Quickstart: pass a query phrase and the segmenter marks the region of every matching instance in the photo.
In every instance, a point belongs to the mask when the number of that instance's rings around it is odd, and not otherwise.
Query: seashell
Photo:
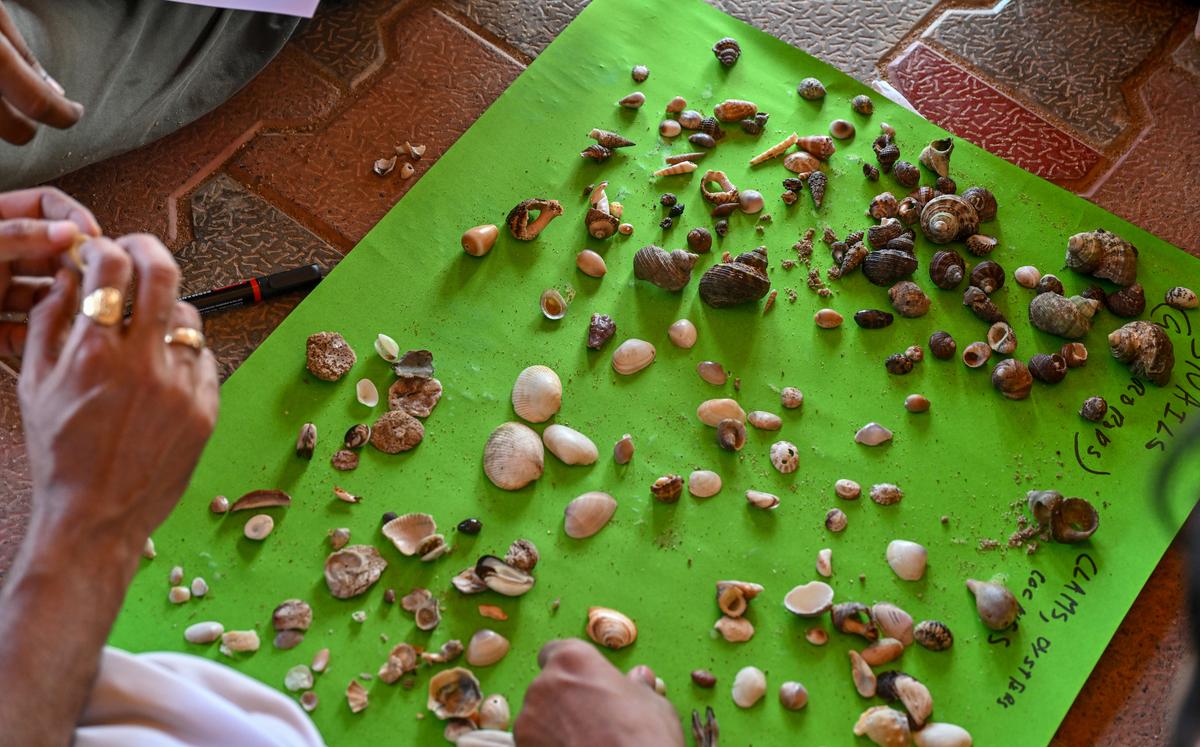
[[[993,630],[1003,630],[1009,627],[1015,620],[1019,610],[1019,605],[1014,595],[1003,585],[994,581],[985,582],[973,579],[968,579],[965,584],[975,597],[977,611],[981,619],[987,627]]]
[[[885,360],[885,368],[890,374],[897,375],[904,375],[911,372],[915,362],[902,353],[898,353],[890,356]]]
[[[992,351],[989,345],[984,342],[973,342],[966,347],[963,352],[962,357],[964,364],[971,368],[978,368],[982,366],[987,362],[991,355]]]
[[[913,621],[911,616],[896,605],[889,603],[876,603],[871,610],[871,616],[880,632],[887,638],[898,640],[904,646],[910,645],[914,642]]]
[[[379,176],[385,176],[391,172],[394,168],[398,157],[394,155],[389,158],[378,158],[373,164],[372,169],[375,174]]]
[[[1027,506],[1041,528],[1049,527],[1053,512],[1060,506],[1063,500],[1062,494],[1053,490],[1029,490],[1027,494]]]
[[[688,482],[688,490],[694,496],[700,498],[705,498],[714,496],[722,489],[722,482],[720,477],[717,473],[706,470],[696,470],[689,475]]]
[[[588,329],[587,346],[588,348],[597,350],[605,345],[611,337],[615,334],[616,328],[615,322],[606,314],[593,313],[590,320]]]
[[[716,42],[712,49],[713,53],[721,64],[726,67],[731,67],[737,62],[741,54],[741,50],[740,46],[736,40],[730,37],[724,37]]]
[[[700,112],[693,110],[684,110],[679,115],[678,120],[683,128],[691,130],[697,130],[703,120],[703,116]]]
[[[1061,501],[1052,511],[1049,522],[1053,539],[1057,542],[1068,543],[1077,543],[1089,539],[1098,528],[1099,516],[1093,505],[1084,499],[1071,497]]]
[[[834,138],[844,140],[854,137],[855,133],[855,126],[850,122],[843,119],[834,119],[830,125],[830,133]]]
[[[818,100],[823,98],[826,94],[826,90],[821,81],[814,77],[806,77],[800,81],[797,87],[797,92],[800,97],[806,100]]]
[[[819,581],[813,581],[794,587],[784,598],[784,606],[790,612],[801,617],[817,617],[831,609],[835,591],[826,583]]]
[[[773,466],[782,474],[789,474],[796,471],[799,462],[798,451],[795,445],[786,441],[780,441],[773,444],[770,449],[770,459]]]
[[[885,555],[889,565],[899,578],[908,581],[920,580],[925,572],[928,555],[927,549],[918,543],[905,540],[893,540],[888,545]]]
[[[517,490],[540,478],[544,468],[544,451],[540,435],[522,423],[508,422],[497,427],[490,435],[484,449],[483,464],[485,473],[493,484],[505,490]]]
[[[1135,321],[1127,324],[1108,335],[1108,342],[1112,356],[1120,362],[1128,364],[1133,375],[1146,378],[1161,386],[1165,386],[1169,380],[1174,363],[1173,344],[1162,328],[1150,322],[1142,321]]]
[[[644,82],[649,77],[649,70],[647,66],[638,64],[634,66],[631,71],[631,76],[634,81],[638,83]]]
[[[964,239],[976,233],[980,220],[978,213],[966,198],[955,195],[941,195],[928,201],[922,209],[920,220],[922,231],[931,242],[941,244]]]
[[[764,131],[769,118],[769,114],[765,112],[756,112],[753,116],[741,120],[739,124],[742,130],[748,134],[753,135],[759,135]]]
[[[867,446],[877,446],[891,440],[893,436],[891,431],[876,422],[870,422],[857,431],[855,437],[855,442]]]
[[[881,249],[891,241],[901,236],[905,231],[903,224],[895,218],[884,218],[879,225],[870,227],[865,234],[866,242],[874,249]]]
[[[594,128],[589,133],[588,137],[596,140],[598,144],[606,148],[611,149],[633,146],[635,143],[614,132],[596,128]]]
[[[464,734],[456,741],[457,747],[515,747],[516,742],[512,733],[501,730],[480,728]]]
[[[589,465],[594,463],[598,460],[599,454],[597,447],[590,439],[583,434],[566,426],[558,424],[552,424],[545,429],[542,436],[545,447],[565,464],[570,465]]]
[[[635,92],[628,94],[617,102],[622,107],[633,109],[639,109],[645,102],[645,95],[639,91],[635,91]]]
[[[918,167],[904,160],[899,160],[894,163],[892,171],[894,176],[899,184],[906,187],[913,187],[918,184],[920,177],[920,171]]]
[[[468,229],[462,234],[461,243],[463,250],[469,255],[478,257],[485,255],[492,249],[499,234],[499,228],[492,224],[485,224]],[[396,355],[399,352],[397,348]]]
[[[820,310],[814,314],[814,320],[817,326],[826,329],[831,329],[839,327],[844,321],[843,316],[834,309],[825,308]]]
[[[211,643],[217,640],[224,632],[224,628],[221,623],[213,621],[205,621],[192,624],[187,627],[184,632],[185,640],[190,643],[201,644]]]
[[[653,172],[653,176],[659,177],[663,176],[684,174],[694,172],[699,167],[693,162],[685,160],[665,167]]]
[[[853,728],[853,733],[857,736],[865,736],[881,747],[906,747],[911,744],[912,738],[908,720],[904,713],[886,706],[875,706],[864,712],[859,718]]]
[[[993,324],[989,329],[987,335],[987,342],[993,351],[1005,355],[1009,355],[1013,353],[1017,346],[1017,340],[1011,326],[1006,323],[1001,321]]]
[[[1029,318],[1034,327],[1045,332],[1070,339],[1077,339],[1086,335],[1091,327],[1091,320],[1100,305],[1097,301],[1079,296],[1068,298],[1056,293],[1044,292],[1035,297],[1030,303]]]
[[[825,518],[825,528],[832,532],[837,533],[843,532],[848,523],[848,519],[845,513],[841,509],[835,508],[828,511]]]
[[[831,577],[832,573],[831,559],[832,551],[830,548],[824,548],[818,551],[815,567],[818,574],[826,578]]]
[[[1068,368],[1075,368],[1085,366],[1088,356],[1088,351],[1085,344],[1076,342],[1074,343],[1067,343],[1062,346],[1060,353],[1066,362]]]
[[[593,491],[582,494],[568,503],[564,510],[564,530],[569,537],[580,539],[590,537],[597,533],[609,522],[617,507],[617,502],[610,494]]]
[[[714,117],[703,117],[697,129],[700,133],[705,134],[711,137],[714,143],[721,140],[725,137],[725,132],[720,126],[720,122]]]
[[[548,289],[541,294],[539,301],[540,307],[544,316],[548,319],[556,321],[561,319],[566,315],[567,303],[561,293],[555,289]]]
[[[244,510],[252,510],[271,507],[287,507],[291,505],[291,499],[289,495],[281,490],[269,489],[261,489],[248,492],[235,501],[227,511],[236,512]]]
[[[780,500],[777,495],[761,491],[751,490],[747,490],[745,494],[748,503],[757,508],[765,510],[774,510],[780,504]]]
[[[814,203],[814,206],[818,209],[822,206],[826,188],[828,182],[828,178],[822,171],[814,171],[808,175],[809,191]]]
[[[889,173],[893,171],[894,166],[899,160],[900,152],[898,146],[894,143],[889,141],[881,147],[876,149],[876,157],[881,169],[884,173]]]
[[[879,677],[878,694],[886,700],[900,700],[908,713],[910,724],[919,729],[927,722],[931,714],[933,705],[931,696],[926,686],[914,678],[902,672],[887,672]]]
[[[534,585],[535,581],[534,577],[525,571],[495,556],[485,555],[480,558],[474,569],[475,574],[486,587],[505,596],[516,597],[528,592]]]
[[[834,628],[846,634],[858,635],[870,641],[878,639],[878,631],[870,616],[869,610],[864,604],[857,602],[845,602],[833,606],[831,612],[831,618]]]
[[[984,256],[990,254],[998,244],[998,240],[994,237],[981,234],[973,234],[965,240],[967,249],[975,256]]]
[[[835,495],[840,498],[846,500],[856,500],[861,494],[861,487],[857,482],[847,479],[838,479],[835,484]]]
[[[690,250],[698,254],[709,253],[712,243],[712,237],[708,230],[702,227],[697,227],[689,231],[686,238],[687,243]]]
[[[862,264],[862,272],[872,284],[887,287],[891,286],[898,281],[908,277],[917,269],[918,264],[915,258],[903,252],[889,249],[881,249],[868,254]]]
[[[617,347],[612,354],[611,365],[616,372],[623,375],[631,375],[649,366],[654,361],[656,353],[655,347],[649,342],[634,338],[630,338]]]
[[[704,175],[700,184],[702,197],[711,204],[718,205],[736,202],[738,190],[723,171],[715,170],[709,170]],[[718,185],[719,189],[711,189],[712,184]]]
[[[732,99],[728,99],[713,107],[713,115],[718,119],[724,122],[736,122],[745,118],[753,116],[758,110],[757,105],[749,101]]]
[[[727,375],[720,363],[712,361],[703,361],[697,365],[698,375],[705,381],[710,384],[718,386],[724,385],[727,380]]]
[[[338,550],[344,547],[349,542],[351,534],[349,528],[338,528],[330,530],[329,535],[330,543],[333,550]]]
[[[687,104],[686,99],[679,96],[674,96],[668,103],[665,108],[666,113],[679,113],[685,111]]]
[[[783,707],[789,710],[800,710],[805,707],[808,701],[808,692],[800,682],[790,681],[782,684],[780,688],[779,695],[780,702]]]
[[[864,162],[862,168],[865,177],[870,181],[878,181],[880,172],[879,168],[873,165]]]
[[[865,94],[861,94],[854,96],[851,100],[851,108],[858,113],[869,117],[874,111],[874,104],[870,97]]]
[[[482,700],[479,682],[468,669],[456,667],[436,673],[429,681],[427,707],[440,719],[445,720],[449,718],[470,718],[476,714]]]
[[[369,408],[377,406],[379,402],[379,393],[377,388],[371,380],[367,379],[360,379],[356,384],[356,398],[359,403]]]
[[[854,320],[861,328],[868,329],[878,329],[886,327],[892,324],[894,318],[891,313],[876,309],[865,309],[859,311],[854,314]]]
[[[1042,277],[1040,272],[1035,266],[1026,265],[1017,268],[1013,274],[1015,282],[1022,287],[1031,289],[1037,286]]]
[[[614,445],[613,451],[614,453],[614,462],[619,465],[624,465],[631,461],[634,453],[634,445],[630,434],[624,434]]]
[[[340,599],[352,598],[366,592],[379,578],[387,566],[387,562],[374,547],[367,545],[350,545],[327,556],[324,569],[324,576],[327,586],[334,597]]]
[[[910,197],[906,197],[898,203],[897,210],[897,218],[905,225],[910,226],[916,223],[920,220],[920,216],[923,205],[914,198]]]
[[[747,666],[739,670],[735,676],[731,691],[731,695],[734,702],[739,708],[747,709],[752,707],[765,695],[767,683],[765,674],[755,666]]]
[[[1195,292],[1186,287],[1180,286],[1176,286],[1165,292],[1164,301],[1170,307],[1181,310],[1188,310],[1197,308],[1200,304],[1200,300]]]
[[[923,647],[932,651],[943,651],[949,649],[953,643],[953,637],[949,628],[940,621],[927,620],[920,623],[914,628],[913,635],[915,641]]]
[[[956,352],[957,345],[954,339],[948,332],[942,331],[937,331],[932,334],[929,339],[929,347],[932,354],[937,358],[945,360],[951,358]]]
[[[871,500],[879,505],[893,505],[899,503],[903,498],[903,492],[897,485],[888,483],[882,483],[873,485],[869,493]]]
[[[681,476],[674,474],[660,476],[651,486],[651,494],[659,501],[665,503],[673,503],[677,502],[682,492],[683,484],[683,480]]]
[[[356,680],[352,680],[348,685],[345,694],[346,700],[351,712],[356,714],[361,712],[369,706],[369,698],[368,691]]]
[[[508,549],[504,558],[504,563],[520,571],[528,573],[532,571],[539,559],[539,554],[535,545],[527,539],[518,539],[513,542]]]
[[[782,419],[773,413],[762,411],[753,411],[747,414],[747,422],[754,427],[760,430],[771,431],[778,431],[782,426]]]
[[[787,386],[780,389],[780,398],[782,406],[787,409],[798,409],[803,405],[804,397],[802,392],[795,387]]]
[[[954,146],[952,138],[937,139],[931,142],[924,148],[919,157],[919,162],[941,177],[949,177],[949,162]]]
[[[973,286],[969,286],[963,296],[963,303],[980,319],[990,324],[1005,320],[1003,313],[983,290]]]
[[[1146,301],[1143,288],[1140,283],[1136,283],[1108,294],[1104,304],[1114,315],[1124,318],[1133,318],[1141,315],[1145,309]]]
[[[1051,354],[1036,354],[1028,361],[1028,367],[1032,376],[1039,381],[1049,384],[1056,384],[1065,378],[1068,367],[1065,357],[1058,353]]]
[[[825,135],[811,135],[809,136],[801,136],[796,141],[797,147],[822,160],[827,160],[833,155],[836,150],[836,146],[832,137]]]
[[[755,190],[746,189],[739,192],[738,197],[738,204],[740,209],[747,214],[755,214],[761,212],[765,204],[764,198],[761,193]]]
[[[635,642],[637,637],[637,627],[633,620],[616,610],[598,606],[589,607],[586,633],[593,642],[611,649],[616,650],[627,647]]]
[[[971,747],[973,742],[970,733],[961,727],[948,723],[930,722],[912,736],[916,747]]]
[[[474,633],[468,643],[465,656],[467,663],[473,666],[483,667],[492,665],[500,661],[510,651],[510,642],[502,635],[490,629],[480,629]]]
[[[892,304],[898,314],[904,317],[911,318],[921,317],[928,312],[932,301],[917,284],[911,281],[904,280],[897,283],[889,289],[888,294]]]
[[[606,239],[615,234],[619,225],[618,217],[594,207],[589,209],[585,216],[585,225],[590,236],[596,239]]]
[[[480,730],[499,730],[499,733],[504,734],[507,741],[486,743],[498,745],[502,744],[511,745],[515,744],[511,736],[506,733],[511,721],[511,711],[508,701],[503,695],[494,694],[487,697],[480,706],[478,715]]]
[[[884,218],[893,218],[897,215],[898,202],[894,195],[890,192],[884,192],[875,196],[872,200],[867,211],[867,215],[877,220],[881,220]]]
[[[1138,251],[1134,246],[1117,235],[1102,229],[1076,234],[1069,238],[1066,256],[1066,266],[1071,269],[1098,278],[1109,280],[1120,286],[1129,286],[1136,280]]]
[[[877,679],[870,667],[859,652],[852,650],[848,652],[850,658],[852,678],[857,691],[861,697],[870,698],[875,696],[877,688]]]
[[[824,646],[828,641],[828,633],[822,628],[813,627],[807,630],[804,637],[809,643],[815,646]]]
[[[556,217],[562,214],[562,209],[558,201],[541,198],[533,198],[522,201],[509,212],[506,221],[511,234],[516,238],[523,241],[530,241],[536,238],[545,227]],[[530,220],[531,211],[537,211],[537,217]]]
[[[937,193],[944,194],[955,194],[957,191],[957,185],[955,181],[948,176],[939,176],[935,181],[935,189]]]
[[[929,274],[931,279],[937,287],[944,289],[953,289],[960,284],[966,273],[966,266],[962,257],[953,250],[942,250],[935,253],[930,261]]]
[[[746,435],[746,430],[742,421],[737,419],[724,419],[717,423],[716,430],[716,441],[719,447],[728,451],[739,451],[745,445]]]
[[[913,413],[923,413],[928,411],[930,407],[930,401],[925,396],[918,394],[911,394],[905,397],[904,405],[906,410]]]
[[[723,616],[712,626],[727,642],[738,643],[750,640],[756,632],[753,625],[747,618]]]
[[[699,295],[705,303],[715,308],[723,308],[758,300],[767,294],[770,289],[770,281],[766,274],[766,247],[760,247],[750,252],[741,254],[731,262],[726,262],[712,266],[703,275],[699,283]]]
[[[1015,359],[1006,359],[999,362],[993,370],[991,378],[993,386],[1008,399],[1026,399],[1030,393],[1033,379],[1025,363]]]
[[[256,541],[261,541],[271,534],[274,528],[274,521],[271,516],[264,514],[257,514],[248,519],[243,528],[243,534],[248,539]]]
[[[605,261],[602,256],[592,250],[584,249],[576,256],[576,263],[579,270],[590,277],[599,278],[604,276],[607,270]]]
[[[972,270],[970,277],[970,285],[979,288],[989,295],[1004,286],[1005,273],[1002,267],[993,261],[986,260],[977,264]]]
[[[997,203],[993,194],[985,187],[973,186],[964,191],[961,196],[975,208],[980,222],[989,222],[995,218],[997,211]]]
[[[562,397],[562,386],[561,381],[555,372],[546,366],[535,365],[526,368],[519,374],[512,388],[511,396],[514,412],[521,418],[530,422],[538,423],[546,421],[560,410]]]
[[[803,151],[797,151],[787,155],[784,159],[783,164],[785,168],[794,173],[805,176],[818,171],[820,168],[820,161],[812,155]]]
[[[727,399],[712,399],[702,402],[697,409],[697,417],[706,425],[715,427],[724,419],[733,419],[740,422],[745,420],[746,416],[745,412],[735,400],[726,398]]]
[[[580,153],[581,158],[589,158],[598,162],[602,162],[606,160],[612,155],[613,151],[609,148],[597,143],[584,148]]]
[[[423,541],[436,533],[436,523],[431,515],[424,513],[408,513],[391,520],[382,527],[381,532],[404,556],[411,556],[416,554]]]

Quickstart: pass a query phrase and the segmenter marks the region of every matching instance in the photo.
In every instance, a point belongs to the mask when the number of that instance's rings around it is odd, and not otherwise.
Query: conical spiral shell
[[[562,395],[562,382],[553,370],[543,365],[535,365],[526,368],[518,376],[514,384],[511,395],[514,412],[522,419],[530,422],[539,423],[547,420],[560,410]]]
[[[935,253],[930,261],[929,272],[930,279],[941,289],[952,289],[958,286],[965,277],[966,269],[965,261],[958,253],[952,250],[944,250]]]
[[[489,437],[484,450],[484,471],[493,484],[505,490],[517,490],[540,478],[544,468],[544,449],[540,436],[534,431],[521,423],[509,422],[498,426]]]
[[[598,644],[615,650],[630,646],[637,639],[637,628],[633,620],[617,610],[598,606],[589,608],[586,631],[589,638]]]
[[[699,256],[680,249],[668,252],[658,246],[650,245],[641,249],[635,254],[633,262],[635,278],[650,282],[659,287],[669,291],[680,291],[690,281],[692,270]]]
[[[1099,302],[1079,296],[1067,297],[1054,293],[1041,293],[1031,301],[1029,312],[1030,322],[1037,328],[1045,332],[1069,339],[1078,339],[1084,337],[1090,329],[1092,318],[1100,306]]]
[[[956,195],[942,195],[929,201],[921,211],[920,223],[923,233],[931,242],[942,244],[967,237],[978,232],[979,217],[974,207],[966,200]]]

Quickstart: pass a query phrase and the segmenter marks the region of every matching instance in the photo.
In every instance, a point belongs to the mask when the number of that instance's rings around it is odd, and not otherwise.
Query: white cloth
[[[292,699],[230,668],[204,658],[174,653],[151,653],[135,655],[107,646],[103,652],[95,686],[75,733],[74,744],[80,747],[257,747],[263,745],[286,747],[324,747],[324,742],[306,714]]]

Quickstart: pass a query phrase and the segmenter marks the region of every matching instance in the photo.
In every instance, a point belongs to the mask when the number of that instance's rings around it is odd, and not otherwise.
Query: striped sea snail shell
[[[698,255],[679,249],[669,252],[655,245],[649,245],[641,249],[635,254],[633,262],[635,278],[652,283],[668,291],[679,291],[690,281],[692,270],[698,258]]]
[[[968,237],[976,233],[979,225],[979,215],[970,202],[963,197],[955,195],[942,195],[927,202],[921,212],[920,224],[923,232],[930,241],[941,244]]]
[[[1079,296],[1067,297],[1056,293],[1046,292],[1038,295],[1030,302],[1029,314],[1030,322],[1039,330],[1069,339],[1083,338],[1090,330],[1092,318],[1101,305],[1097,301]]]
[[[753,116],[758,110],[757,105],[751,101],[732,99],[728,99],[713,107],[713,115],[719,120],[725,122],[735,122]]]
[[[754,250],[739,255],[734,260],[712,266],[704,273],[699,283],[699,295],[704,302],[715,308],[723,308],[761,299],[770,289],[770,281],[766,273],[767,260],[765,247],[759,247]]]
[[[963,192],[961,196],[975,208],[980,222],[989,222],[995,218],[998,208],[996,199],[990,190],[979,186],[973,186]]]
[[[701,181],[701,194],[705,200],[715,205],[737,202],[738,196],[738,190],[723,171],[711,170],[705,173]],[[710,189],[710,185],[715,184],[719,186],[719,190]]]
[[[952,289],[958,286],[965,277],[966,269],[965,261],[958,253],[952,250],[943,250],[935,253],[930,261],[929,272],[930,278],[936,286],[942,289]]]

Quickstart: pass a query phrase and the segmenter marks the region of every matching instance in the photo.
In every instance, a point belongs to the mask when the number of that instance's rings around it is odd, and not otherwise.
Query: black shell
[[[966,264],[962,257],[956,252],[952,250],[943,250],[935,253],[930,261],[929,272],[930,278],[936,286],[942,289],[953,289],[961,283],[966,274]]]
[[[888,357],[885,361],[885,367],[889,374],[896,375],[904,375],[911,372],[914,365],[911,359],[902,353],[897,353]]]
[[[971,285],[964,293],[963,304],[972,310],[977,317],[990,324],[1000,321],[1006,321],[1005,317],[991,299],[980,289]]]
[[[710,116],[702,119],[697,129],[702,133],[707,134],[712,137],[714,141],[721,141],[725,136],[725,131],[721,128],[719,120],[714,117]]]
[[[935,183],[935,189],[942,194],[954,194],[957,190],[956,182],[951,178],[947,176],[939,176]]]
[[[920,171],[918,167],[906,161],[896,161],[893,166],[893,173],[898,183],[906,187],[912,187],[917,185],[920,179]]]
[[[715,139],[709,134],[702,132],[695,132],[688,136],[688,141],[694,145],[706,148],[711,148],[715,147],[716,143]]]
[[[733,261],[712,266],[702,276],[699,283],[699,294],[702,301],[715,308],[724,308],[758,300],[765,296],[770,290],[770,281],[765,273],[766,265],[765,251],[761,248],[740,255]]]
[[[870,253],[864,260],[862,267],[863,273],[869,281],[878,286],[889,287],[899,280],[909,277],[916,271],[918,264],[917,260],[908,254],[896,250],[882,249]]]
[[[1002,287],[1005,281],[1005,270],[994,261],[986,260],[974,266],[970,275],[970,284],[979,288],[989,295]]]
[[[899,148],[893,143],[890,142],[881,148],[876,150],[877,161],[879,162],[881,170],[885,173],[891,172],[895,163],[899,160],[900,154]]]
[[[1065,290],[1063,285],[1059,279],[1052,274],[1046,274],[1041,277],[1035,288],[1037,294],[1048,293],[1055,293],[1059,295],[1065,295]]]
[[[1094,300],[1100,303],[1101,308],[1105,308],[1107,304],[1107,294],[1101,286],[1097,285],[1090,285],[1079,294],[1085,298]]]
[[[888,241],[884,248],[891,250],[900,251],[915,257],[915,250],[914,239],[910,231]]]
[[[808,179],[809,190],[816,208],[820,208],[822,205],[828,180],[827,176],[822,171],[815,171],[809,174]]]
[[[1047,354],[1043,353],[1035,355],[1029,360],[1028,367],[1034,378],[1044,383],[1055,384],[1063,380],[1067,374],[1068,366],[1064,357],[1057,353]]]
[[[948,332],[942,331],[936,331],[929,337],[929,347],[932,354],[937,358],[944,360],[952,358],[956,354],[957,345],[953,337]]]
[[[695,253],[708,253],[712,245],[712,237],[710,233],[706,228],[700,227],[696,227],[689,231],[686,238],[689,250]]]
[[[985,187],[974,186],[963,192],[961,196],[973,205],[977,212],[981,222],[988,222],[996,218],[997,208],[997,203],[993,194]]]
[[[797,177],[784,178],[782,184],[785,190],[795,192],[799,192],[803,190],[804,181]]]
[[[859,311],[854,314],[854,320],[861,328],[868,329],[878,329],[886,327],[892,324],[894,317],[891,313],[877,309],[865,309]]]
[[[1108,294],[1105,304],[1114,315],[1125,318],[1132,318],[1140,316],[1145,309],[1146,301],[1143,287],[1139,282]]]

